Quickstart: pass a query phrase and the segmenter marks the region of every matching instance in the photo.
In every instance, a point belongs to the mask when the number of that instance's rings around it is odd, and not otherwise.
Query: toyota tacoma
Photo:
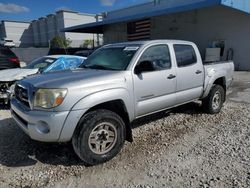
[[[132,134],[131,123],[135,120],[142,117],[194,101],[200,100],[206,113],[214,114],[219,113],[226,98],[226,92],[233,80],[234,66],[233,61],[227,61],[204,63],[197,47],[194,43],[186,41],[170,40],[153,40],[149,41],[130,42],[106,45],[99,49],[89,56],[80,69],[42,75],[35,75],[17,82],[15,88],[15,94],[11,101],[11,112],[14,119],[17,123],[32,139],[44,142],[71,142],[76,153],[82,161],[89,165],[94,165],[106,162],[118,154],[126,141],[132,141]]]

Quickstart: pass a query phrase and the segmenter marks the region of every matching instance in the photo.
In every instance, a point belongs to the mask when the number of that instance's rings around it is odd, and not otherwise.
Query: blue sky
[[[146,2],[151,0],[0,0],[0,20],[14,20],[27,21],[31,21],[38,18],[54,12],[60,9],[68,9],[80,12],[87,13],[98,13],[108,11],[125,7]]]

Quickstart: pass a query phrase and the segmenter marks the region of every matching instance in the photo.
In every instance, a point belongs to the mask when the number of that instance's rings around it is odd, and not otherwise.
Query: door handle
[[[171,79],[177,78],[176,77],[176,76],[172,74],[171,74],[166,78]]]
[[[199,74],[203,73],[202,72],[201,70],[198,70],[194,73]]]

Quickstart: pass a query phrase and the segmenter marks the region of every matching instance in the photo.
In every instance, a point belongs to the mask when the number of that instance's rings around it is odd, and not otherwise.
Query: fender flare
[[[134,109],[133,98],[126,89],[122,88],[112,88],[114,89],[103,90],[93,93],[84,97],[77,102],[72,108],[68,116],[65,121],[64,125],[61,132],[59,141],[61,142],[65,142],[71,140],[72,137],[80,119],[88,110],[100,104],[116,100],[122,100],[125,106],[130,122],[134,119]],[[129,125],[128,129],[129,129],[127,134],[130,134],[127,136],[131,137],[131,128]]]
[[[202,99],[207,97],[210,91],[213,86],[213,85],[217,79],[221,78],[226,79],[225,77],[226,73],[225,71],[219,71],[221,72],[216,72],[210,73],[210,76],[209,73],[207,77],[208,81],[205,82],[207,86],[204,90],[203,96],[201,97]]]
[[[96,92],[86,96],[81,99],[73,106],[71,110],[76,110],[89,109],[97,105],[107,102],[117,100],[122,100],[128,113],[130,121],[131,120],[133,120],[134,116],[134,106],[132,101],[131,103],[131,100],[132,98],[127,90],[123,88],[112,88],[114,89],[103,90]]]

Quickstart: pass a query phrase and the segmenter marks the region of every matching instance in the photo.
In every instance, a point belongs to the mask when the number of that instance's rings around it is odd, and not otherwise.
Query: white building
[[[203,57],[205,60],[205,49],[211,46],[215,43],[219,43],[224,44],[221,55],[221,59],[226,60],[229,56],[229,52],[233,57],[235,64],[236,70],[250,70],[250,15],[250,0],[157,0],[147,3],[114,11],[108,12],[102,21],[66,28],[64,31],[69,32],[94,33],[100,33],[104,34],[104,44],[110,43],[121,42],[130,40],[165,39],[176,39],[189,40],[195,42],[199,47]]]
[[[61,32],[64,28],[73,26],[78,25],[84,23],[96,22],[96,15],[90,14],[85,14],[67,10],[60,10],[54,14],[50,14],[45,17],[40,18],[31,22],[25,22],[2,20],[0,26],[0,38],[6,38],[11,39],[15,42],[17,47],[49,47],[51,41],[54,37],[58,35],[72,41],[71,47],[77,47],[82,46],[85,40],[94,40],[96,45],[103,42],[97,40],[99,39],[97,34],[76,33],[72,33],[68,32],[67,33]]]
[[[30,22],[13,21],[7,20],[2,20],[0,24],[0,38],[7,38],[12,40],[15,42],[16,46],[26,47],[27,46],[32,46],[33,44],[33,34],[31,29]]]

